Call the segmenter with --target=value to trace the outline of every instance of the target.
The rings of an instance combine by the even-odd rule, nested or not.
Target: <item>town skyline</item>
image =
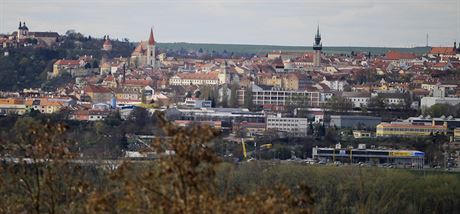
[[[426,46],[426,35],[429,34],[429,46],[450,46],[456,41],[460,41],[460,6],[458,2],[449,0],[436,2],[424,1],[413,1],[391,2],[375,1],[371,2],[356,0],[346,3],[342,3],[334,0],[324,1],[307,1],[303,2],[291,0],[284,4],[271,1],[250,1],[241,6],[239,1],[234,2],[224,1],[174,1],[170,3],[163,1],[150,2],[137,0],[131,6],[122,1],[97,1],[88,6],[86,1],[26,1],[16,2],[5,0],[1,2],[1,33],[11,33],[17,29],[19,21],[25,21],[31,29],[39,31],[56,31],[63,35],[68,29],[73,29],[84,34],[99,37],[106,35],[120,39],[126,38],[136,42],[145,40],[148,35],[147,29],[154,28],[155,36],[159,43],[178,42],[224,44],[240,44],[298,46],[312,46],[312,38],[319,23],[325,46],[411,47]],[[119,16],[123,13],[134,14],[127,16]],[[436,16],[426,15],[436,12]],[[105,10],[104,15],[99,12]],[[88,9],[81,10],[84,6]],[[149,13],[150,8],[153,12]]]

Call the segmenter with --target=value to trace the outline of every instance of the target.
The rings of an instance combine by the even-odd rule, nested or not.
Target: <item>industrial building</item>
[[[268,115],[266,125],[267,123],[267,130],[275,130],[280,132],[284,132],[292,134],[296,136],[305,136],[307,135],[308,123],[308,119],[306,118],[299,118],[281,117],[281,115],[277,115],[275,116],[269,116]]]
[[[252,101],[254,105],[268,105],[266,104],[274,105],[278,105],[282,106],[287,105],[290,101],[290,99],[297,98],[305,99],[306,104],[311,107],[318,107],[320,104],[320,92],[316,91],[296,90],[287,90],[270,87],[269,89],[265,89],[260,86],[252,85]]]
[[[330,126],[334,126],[338,128],[372,128],[372,129],[378,124],[381,122],[381,118],[379,117],[366,116],[354,115],[331,115],[329,124]]]
[[[365,146],[360,145],[359,148],[341,148],[339,145],[335,148],[324,148],[314,147],[312,150],[312,158],[316,160],[320,160],[328,162],[333,162],[340,161],[343,163],[356,163],[385,164],[393,164],[399,166],[419,168],[423,168],[424,162],[425,153],[420,151],[412,150],[390,150],[370,149],[366,149]]]
[[[392,136],[399,137],[407,137],[428,136],[438,134],[447,134],[447,126],[442,125],[438,125],[419,123],[395,122],[391,123],[381,123],[376,126],[376,135],[380,137],[388,137]]]
[[[418,117],[409,117],[406,121],[410,123],[427,123],[425,124],[431,123],[434,125],[442,125],[446,126],[449,130],[452,130],[458,127],[460,127],[460,118],[455,118],[452,116],[444,116],[438,117],[424,116],[422,115]]]

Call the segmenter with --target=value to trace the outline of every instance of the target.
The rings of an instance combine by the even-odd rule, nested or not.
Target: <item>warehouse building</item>
[[[340,162],[344,163],[356,163],[363,162],[361,163],[382,164],[393,164],[399,166],[411,167],[418,168],[423,168],[424,162],[425,153],[420,151],[412,150],[390,150],[370,149],[366,149],[365,146],[360,145],[360,147],[356,149],[354,148],[341,148],[340,146],[336,146],[336,148],[324,148],[314,147],[312,151],[312,158],[316,160],[320,160],[328,162],[342,161]]]
[[[355,115],[331,115],[330,117],[330,121],[329,126],[334,126],[338,128],[373,128],[382,121],[380,117],[365,116]]]

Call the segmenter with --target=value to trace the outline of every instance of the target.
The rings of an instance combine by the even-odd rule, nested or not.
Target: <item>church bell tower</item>
[[[156,44],[153,33],[153,29],[151,29],[149,38],[147,46],[147,64],[155,68],[156,64],[156,57],[155,48]]]
[[[315,41],[313,45],[314,53],[313,63],[315,67],[320,67],[321,65],[321,49],[322,51],[321,35],[319,30],[319,26],[318,24],[317,31],[317,32],[315,36]]]

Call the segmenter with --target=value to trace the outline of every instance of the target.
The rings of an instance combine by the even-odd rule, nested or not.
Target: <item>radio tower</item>
[[[427,32],[426,37],[426,47],[428,47],[429,43],[428,44],[429,39],[429,35]]]

